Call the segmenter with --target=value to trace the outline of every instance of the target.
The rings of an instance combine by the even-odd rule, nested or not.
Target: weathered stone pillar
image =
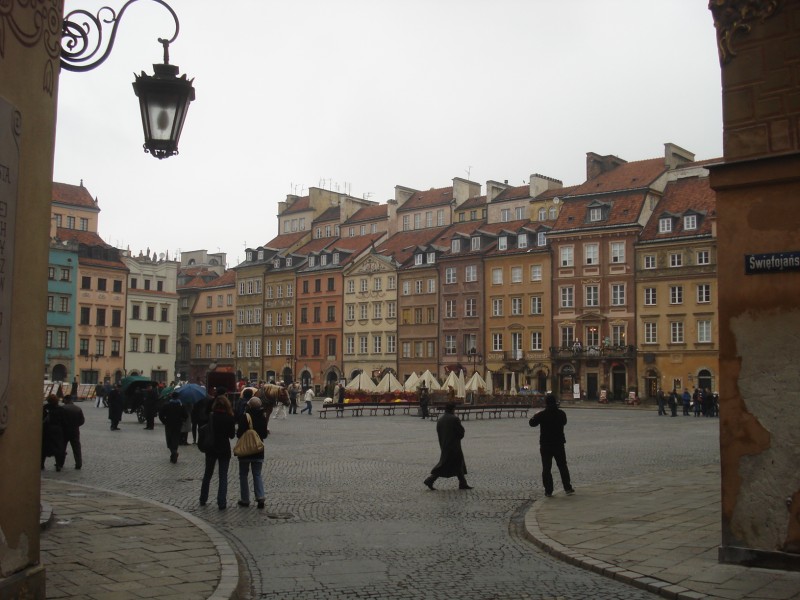
[[[800,568],[800,372],[798,354],[800,335],[800,0],[710,0],[720,51],[724,131],[724,163],[711,168],[711,185],[717,191],[720,367],[720,430],[722,485],[722,532],[720,561],[777,568]]]
[[[63,2],[59,0],[37,1],[6,0],[0,3],[0,167],[0,482],[0,600],[12,598],[45,599],[44,568],[39,564],[40,470],[42,402],[46,313],[48,250],[61,29]]]

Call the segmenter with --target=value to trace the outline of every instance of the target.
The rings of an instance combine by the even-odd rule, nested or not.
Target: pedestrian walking
[[[96,407],[98,408],[107,404],[105,398],[107,391],[105,385],[101,383],[97,383],[95,387],[95,397]]]
[[[312,412],[312,403],[314,396],[313,388],[309,387],[306,390],[304,397],[305,404],[305,408],[301,409],[301,414],[307,411],[310,416]]]
[[[235,421],[231,404],[227,397],[225,388],[219,387],[215,398],[211,407],[210,422],[213,434],[213,445],[205,454],[205,467],[201,487],[199,502],[201,506],[205,506],[209,496],[210,484],[217,464],[219,465],[218,478],[217,503],[219,510],[224,510],[227,506],[227,488],[228,472],[231,455],[230,439],[235,436]]]
[[[563,487],[567,495],[575,494],[572,486],[566,457],[564,428],[567,423],[567,417],[565,412],[559,408],[556,396],[551,393],[546,395],[546,405],[545,409],[536,413],[528,422],[531,427],[540,427],[540,451],[542,462],[542,479],[546,497],[552,497],[554,489],[554,483],[552,475],[552,462],[555,460],[561,479]]]
[[[179,398],[177,392],[172,392],[169,400],[159,411],[158,415],[159,419],[165,426],[165,434],[166,444],[170,452],[170,460],[173,464],[177,462],[179,455],[178,449],[181,441],[181,432],[185,421],[187,417],[186,411]]]
[[[690,416],[691,395],[687,388],[684,389],[682,396],[683,416]]]
[[[75,463],[75,469],[80,470],[82,467],[82,452],[80,438],[80,428],[85,422],[85,418],[81,408],[74,403],[71,394],[66,394],[63,399],[64,424],[63,425],[64,449],[64,456],[66,456],[66,451],[68,444],[71,449]]]
[[[427,419],[429,415],[429,398],[428,389],[424,381],[418,386],[418,394],[420,411],[422,419]]]
[[[440,448],[440,460],[433,468],[429,477],[424,480],[424,484],[430,489],[434,490],[433,484],[440,477],[446,478],[457,477],[459,482],[459,489],[467,490],[472,488],[467,482],[465,477],[467,470],[461,445],[461,441],[465,434],[465,430],[459,418],[455,414],[455,403],[446,403],[444,412],[437,422],[437,435]]]
[[[298,397],[299,389],[297,382],[294,382],[288,386],[288,392],[290,404],[289,409],[289,414],[297,414],[298,405],[297,401]]]
[[[49,394],[43,407],[42,428],[42,440],[41,469],[45,470],[45,462],[46,458],[51,456],[55,457],[55,461],[56,471],[61,471],[65,461],[64,432],[64,426],[65,420],[63,407],[59,403],[58,397],[54,394]]]
[[[658,416],[666,416],[666,411],[665,406],[666,400],[665,395],[663,390],[659,387],[656,394],[658,409]]]
[[[146,425],[143,429],[150,430],[154,430],[154,425],[155,419],[158,413],[158,404],[159,400],[157,388],[153,384],[149,384],[145,390],[145,395],[143,400]]]
[[[250,506],[249,487],[249,474],[252,473],[254,495],[258,509],[263,509],[265,505],[265,494],[262,473],[264,458],[264,448],[260,452],[252,455],[238,457],[239,465],[240,497],[238,504],[241,508]],[[250,392],[250,397],[247,402],[246,413],[239,418],[236,436],[240,438],[250,428],[254,429],[262,441],[268,436],[267,423],[261,400],[256,397],[252,397],[252,391],[245,389],[245,393]]]
[[[109,420],[111,421],[111,425],[110,429],[116,431],[121,430],[118,426],[121,420],[123,412],[124,404],[121,388],[121,384],[117,383],[112,389],[107,396]]]
[[[191,421],[193,444],[197,443],[199,427],[200,428],[208,422],[210,405],[212,399],[207,396],[192,405],[190,419]]]

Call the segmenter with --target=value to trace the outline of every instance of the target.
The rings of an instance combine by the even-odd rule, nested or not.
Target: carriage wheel
[[[136,412],[137,418],[139,423],[144,423],[145,421],[145,416],[144,407],[140,406],[136,408]]]

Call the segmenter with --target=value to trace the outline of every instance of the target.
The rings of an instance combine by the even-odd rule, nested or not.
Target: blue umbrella
[[[207,396],[205,388],[197,384],[188,383],[175,389],[182,404],[194,404],[202,400]]]

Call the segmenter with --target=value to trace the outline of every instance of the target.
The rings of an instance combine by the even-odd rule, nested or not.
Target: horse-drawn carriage
[[[121,380],[121,389],[123,397],[123,412],[130,414],[136,414],[139,423],[145,422],[145,408],[146,388],[151,385],[157,388],[158,382],[154,381],[148,377],[142,376],[127,376]]]

